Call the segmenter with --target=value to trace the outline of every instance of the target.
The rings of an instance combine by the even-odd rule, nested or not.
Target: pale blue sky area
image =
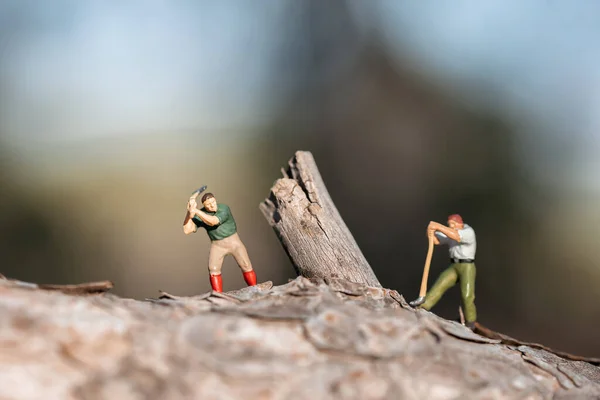
[[[273,49],[278,37],[273,31],[272,20],[279,20],[282,7],[273,2],[260,8],[241,2],[210,2],[204,7],[190,1],[176,3],[156,1],[104,2],[100,1],[36,3],[49,5],[41,8],[28,8],[21,14],[15,13],[18,21],[13,32],[3,33],[2,60],[2,128],[9,137],[31,136],[49,138],[125,134],[161,130],[182,130],[231,124],[260,116],[265,81],[269,75]],[[60,4],[66,5],[60,14]]]
[[[576,123],[578,132],[592,135],[600,126],[600,121],[595,117],[600,101],[600,3],[592,1],[567,2],[552,0],[538,0],[523,2],[490,1],[416,2],[402,2],[386,1],[382,7],[388,42],[391,46],[408,43],[413,53],[425,60],[429,66],[439,74],[463,81],[482,82],[520,104],[533,108],[549,119],[566,127]]]
[[[34,138],[44,141],[156,131],[206,129],[264,122],[277,105],[288,84],[285,72],[273,69],[282,50],[299,44],[286,42],[285,30],[297,22],[298,3],[291,1],[168,1],[164,0],[110,1],[57,1],[5,0],[0,3],[0,129],[6,137],[17,142]],[[458,87],[490,88],[499,94],[501,103],[516,111],[524,109],[535,112],[549,124],[548,134],[567,134],[598,147],[600,122],[597,111],[600,105],[600,3],[592,1],[567,2],[558,0],[425,2],[421,1],[370,1],[354,0],[351,9],[360,26],[374,28],[382,33],[386,45],[394,51],[408,53],[433,73],[451,81]]]
[[[464,88],[474,85],[479,91],[477,98],[482,104],[505,108],[516,115],[534,114],[542,125],[525,129],[521,145],[522,158],[549,184],[600,190],[600,183],[596,178],[600,170],[598,155],[600,151],[600,36],[600,1],[582,1],[534,0],[524,2],[514,1],[489,1],[461,0],[449,2],[401,2],[386,0],[379,3],[378,13],[384,21],[382,31],[390,47],[408,51],[434,74],[450,79],[457,87]],[[576,162],[566,168],[558,168],[554,160],[561,147],[571,147],[572,143],[579,153]],[[546,140],[544,136],[552,138],[552,142]],[[547,145],[554,147],[548,152]]]

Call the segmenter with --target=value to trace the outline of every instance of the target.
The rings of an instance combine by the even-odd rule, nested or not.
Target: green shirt
[[[197,227],[201,227],[205,228],[211,241],[224,239],[236,233],[237,229],[235,221],[229,207],[224,204],[217,204],[217,212],[210,212],[203,208],[200,210],[209,215],[216,216],[219,220],[219,224],[212,226],[206,224],[197,216],[193,216],[193,221]]]

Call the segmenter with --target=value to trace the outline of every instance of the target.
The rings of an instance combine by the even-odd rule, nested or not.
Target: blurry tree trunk
[[[328,192],[311,152],[298,151],[290,161],[288,170],[282,171],[285,177],[277,180],[271,190],[270,196],[261,204],[260,208],[270,224],[274,228],[298,275],[310,278],[323,278],[340,277],[353,282],[381,288],[381,285],[339,213]]]

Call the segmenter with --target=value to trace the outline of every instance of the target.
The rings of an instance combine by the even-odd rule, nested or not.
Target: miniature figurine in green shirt
[[[425,297],[417,299],[409,304],[429,310],[434,307],[446,291],[460,281],[461,294],[465,317],[465,321],[470,328],[474,328],[477,317],[474,301],[475,297],[475,285],[476,269],[475,265],[476,243],[476,237],[473,228],[463,222],[462,216],[456,214],[448,216],[448,226],[431,221],[427,229],[428,237],[432,237],[434,245],[445,244],[449,245],[450,266],[442,272],[433,286],[427,293]]]
[[[232,254],[242,271],[244,279],[248,286],[255,286],[257,279],[251,263],[245,246],[239,237],[235,220],[228,206],[217,202],[215,196],[211,193],[204,194],[201,200],[203,208],[199,210],[196,202],[197,192],[189,199],[187,208],[188,212],[183,225],[183,230],[186,235],[196,232],[198,227],[204,227],[211,241],[208,265],[212,289],[216,292],[222,292],[223,287],[221,273],[222,266],[225,256]]]

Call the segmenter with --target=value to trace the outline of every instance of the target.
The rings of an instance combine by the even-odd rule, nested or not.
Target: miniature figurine
[[[255,286],[257,279],[245,246],[239,237],[235,220],[228,206],[217,202],[215,197],[211,192],[203,195],[201,201],[203,205],[202,209],[198,210],[196,199],[206,187],[206,185],[193,193],[188,202],[186,217],[183,226],[184,233],[188,235],[196,232],[198,227],[205,228],[211,241],[208,265],[212,289],[216,292],[222,292],[222,283],[221,270],[225,255],[232,254],[242,271],[244,279],[248,286]]]
[[[473,228],[463,222],[462,216],[456,214],[448,216],[448,227],[433,221],[428,224],[427,233],[430,243],[430,249],[426,263],[421,294],[419,298],[410,302],[411,306],[417,306],[429,310],[436,305],[445,292],[455,284],[458,278],[460,282],[462,299],[467,326],[473,329],[477,318],[474,301],[475,297],[475,283],[476,269],[475,265],[476,237]],[[426,283],[432,248],[431,244],[449,244],[450,266],[442,272],[434,285],[424,297],[423,292],[426,288]]]

